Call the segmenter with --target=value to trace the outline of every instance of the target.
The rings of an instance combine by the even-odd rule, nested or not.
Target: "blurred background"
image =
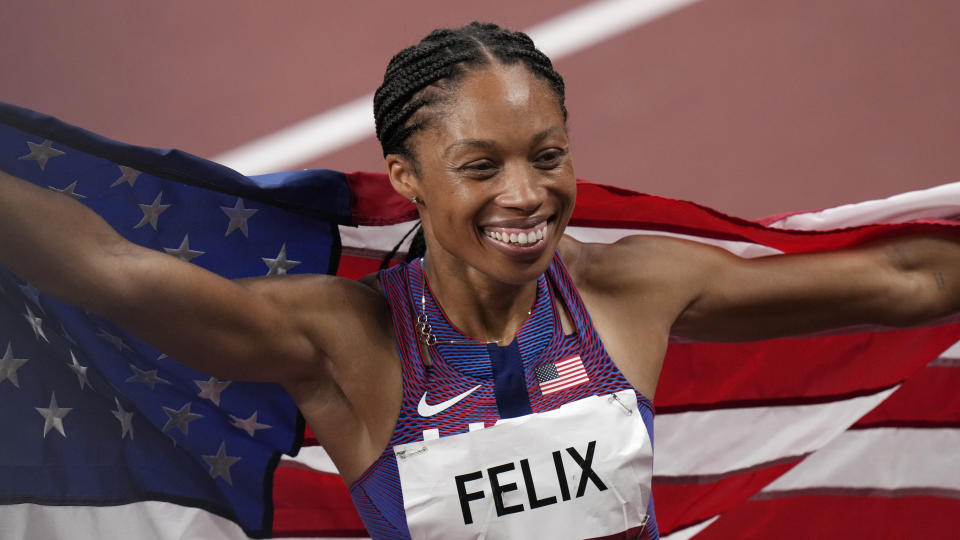
[[[389,57],[438,26],[457,26],[478,18],[534,33],[566,79],[576,170],[580,178],[698,202],[746,218],[837,205],[960,180],[960,2],[949,0],[808,0],[803,2],[759,0],[611,1],[556,0],[540,3],[494,0],[481,3],[444,0],[337,2],[298,0],[271,2],[248,0],[138,2],[101,0],[79,2],[5,1],[0,19],[0,100],[39,110],[115,139],[141,145],[176,148],[224,162],[245,172],[314,167],[382,172],[382,158],[372,131],[372,107],[363,99],[377,87]]]

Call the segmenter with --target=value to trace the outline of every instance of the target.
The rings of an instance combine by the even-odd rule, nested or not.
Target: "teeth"
[[[536,243],[544,238],[546,228],[546,224],[542,224],[539,228],[534,231],[517,233],[510,233],[495,231],[486,231],[485,234],[489,237],[502,242],[524,246]]]

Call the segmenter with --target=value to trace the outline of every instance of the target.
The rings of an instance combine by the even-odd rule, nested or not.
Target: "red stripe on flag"
[[[359,279],[369,274],[378,272],[382,260],[378,258],[365,257],[350,255],[343,253],[340,259],[337,272],[337,276],[353,279]]]
[[[653,493],[660,534],[666,534],[706,520],[745,501],[769,483],[800,462],[799,458],[794,461],[773,465],[748,472],[737,474],[712,482],[699,482],[694,479],[681,483],[675,483],[677,479],[653,476]],[[735,535],[728,538],[741,538]]]
[[[960,367],[928,365],[907,380],[899,389],[880,405],[861,419],[853,428],[886,426],[941,427],[960,427],[960,379]]]
[[[274,473],[273,497],[274,506],[273,537],[309,537],[313,536],[344,537],[369,537],[353,505],[348,489],[339,475],[319,472],[297,467],[288,467],[281,464]]]
[[[847,496],[801,496],[764,500],[750,501],[727,513],[696,536],[696,540],[727,540],[733,538],[775,538],[779,540],[806,540],[812,538],[856,539],[863,538],[910,538],[941,539],[956,538],[955,516],[960,515],[960,499],[928,496],[883,497],[851,495]]]
[[[769,402],[782,404],[788,399],[821,396],[842,396],[853,392],[888,387],[913,375],[955,341],[960,333],[960,324],[935,327],[818,337],[777,339],[754,343],[718,343],[670,344],[658,386],[655,404],[660,411],[700,404],[712,408],[727,405],[763,405]]]

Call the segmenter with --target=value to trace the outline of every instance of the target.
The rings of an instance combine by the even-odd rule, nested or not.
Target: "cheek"
[[[454,234],[462,234],[463,228],[475,228],[476,218],[482,207],[483,196],[459,182],[453,181],[446,181],[442,187],[433,187],[429,193],[430,198],[427,205],[430,220],[438,235],[444,237]]]

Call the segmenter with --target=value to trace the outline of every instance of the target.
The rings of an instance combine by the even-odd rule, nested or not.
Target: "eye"
[[[488,159],[481,159],[479,160],[472,161],[459,167],[460,172],[477,177],[489,177],[496,173],[497,169],[497,165],[492,161]]]
[[[538,154],[535,160],[535,165],[541,168],[548,169],[559,167],[562,164],[563,160],[566,155],[566,151],[559,148],[550,148]]]

